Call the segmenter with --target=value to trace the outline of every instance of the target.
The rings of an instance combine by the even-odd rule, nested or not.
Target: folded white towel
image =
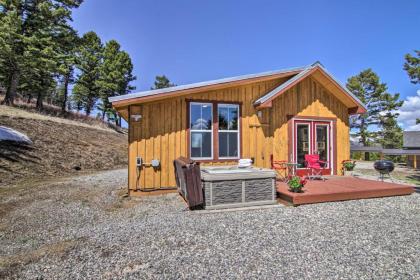
[[[238,167],[242,167],[243,168],[252,166],[252,160],[250,159],[240,159],[238,162]]]

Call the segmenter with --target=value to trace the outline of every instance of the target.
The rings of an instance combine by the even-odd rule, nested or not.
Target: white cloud
[[[398,119],[399,123],[403,126],[404,130],[416,130],[420,131],[420,124],[416,124],[416,118],[420,118],[420,90],[417,90],[417,95],[415,96],[408,96],[406,100],[404,102],[402,107],[398,110],[399,114],[400,114]]]

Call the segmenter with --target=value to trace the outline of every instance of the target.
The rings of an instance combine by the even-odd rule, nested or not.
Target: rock
[[[14,142],[27,145],[32,145],[33,143],[28,136],[11,128],[3,126],[0,126],[0,141],[7,141]]]

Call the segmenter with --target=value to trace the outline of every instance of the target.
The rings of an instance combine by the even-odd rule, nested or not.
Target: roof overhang
[[[313,77],[325,87],[330,92],[336,96],[341,102],[347,106],[349,114],[359,114],[364,113],[368,110],[363,103],[355,96],[337,81],[321,64],[317,62],[306,68],[298,74],[260,98],[255,101],[254,105],[257,109],[270,108],[273,100],[309,76]]]
[[[138,104],[165,99],[171,97],[220,89],[223,88],[247,84],[256,82],[265,81],[293,76],[301,72],[306,67],[298,67],[289,69],[266,72],[255,74],[239,76],[191,84],[155,90],[146,91],[135,93],[112,97],[109,99],[114,108],[118,109],[133,104]]]

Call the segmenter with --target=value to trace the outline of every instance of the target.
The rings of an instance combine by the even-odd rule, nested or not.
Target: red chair
[[[306,168],[308,168],[308,173],[307,178],[310,179],[321,179],[324,181],[326,180],[322,174],[322,172],[325,168],[324,167],[329,163],[326,161],[321,161],[318,154],[306,154],[305,157]]]
[[[277,175],[277,180],[284,182],[287,182],[287,164],[286,166],[287,161],[283,160],[275,160],[273,159],[273,155],[270,156],[271,164],[271,168],[276,171]]]

